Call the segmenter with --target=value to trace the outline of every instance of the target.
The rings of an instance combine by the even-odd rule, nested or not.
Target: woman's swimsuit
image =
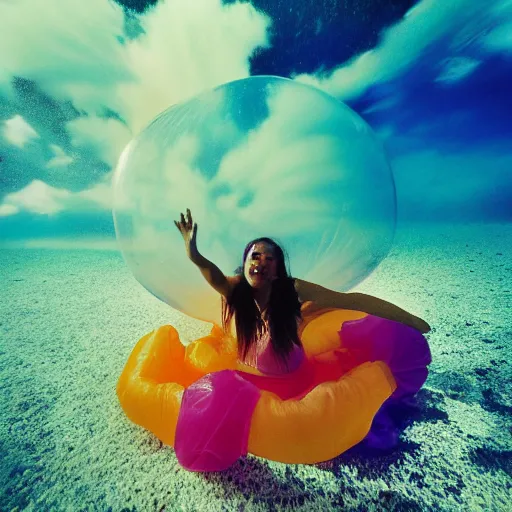
[[[289,374],[297,370],[305,359],[305,353],[303,347],[294,344],[292,349],[287,356],[286,362],[276,355],[273,349],[269,331],[251,347],[244,361],[244,363],[255,368],[266,375],[277,376]]]

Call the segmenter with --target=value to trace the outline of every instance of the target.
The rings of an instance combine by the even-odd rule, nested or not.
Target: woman
[[[191,213],[187,208],[186,216],[181,213],[181,220],[174,222],[183,237],[188,257],[199,269],[207,281],[223,298],[223,328],[227,330],[234,316],[240,360],[257,368],[264,373],[277,375],[294,371],[299,367],[304,357],[299,332],[301,321],[301,306],[311,302],[318,309],[329,308],[355,310],[408,325],[423,333],[430,331],[429,325],[423,320],[390,303],[362,293],[340,293],[306,281],[292,278],[288,275],[282,250],[276,242],[268,238],[260,238],[249,242],[244,251],[241,267],[235,276],[225,276],[219,268],[199,253],[196,242],[197,226],[193,221]]]

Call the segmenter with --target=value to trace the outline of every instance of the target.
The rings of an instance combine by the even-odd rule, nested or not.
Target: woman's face
[[[273,280],[277,278],[277,261],[273,246],[264,242],[258,242],[251,247],[247,255],[244,265],[244,275],[249,284],[254,288],[262,288],[272,283]]]

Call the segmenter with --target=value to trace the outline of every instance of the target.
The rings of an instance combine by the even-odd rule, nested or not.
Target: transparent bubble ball
[[[208,285],[195,265],[187,258],[182,237],[174,223],[188,207],[198,225],[197,244],[201,253],[229,276],[240,266],[244,247],[253,238],[267,236],[276,239],[288,254],[291,275],[339,291],[347,291],[362,281],[379,265],[392,246],[396,222],[396,195],[392,172],[381,144],[366,122],[347,106],[328,94],[308,85],[279,77],[257,76],[228,83],[169,108],[148,125],[126,148],[120,158],[114,177],[114,220],[118,243],[127,264],[138,281],[154,295],[174,308],[192,317],[218,323],[221,317],[221,297]]]

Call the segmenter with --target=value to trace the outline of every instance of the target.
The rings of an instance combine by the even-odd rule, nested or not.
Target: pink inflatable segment
[[[191,471],[220,471],[226,469],[240,457],[247,454],[247,447],[251,417],[260,395],[258,388],[243,379],[233,370],[225,370],[205,375],[185,390],[178,419],[175,440],[175,450],[179,463],[185,468]]]
[[[282,376],[261,376],[233,370],[225,370],[208,374],[187,388],[184,392],[176,430],[175,449],[179,463],[190,471],[220,471],[226,469],[247,452],[251,419],[262,390],[273,392],[282,400],[298,400],[323,381],[340,377],[336,374],[328,378],[326,363],[313,359],[304,359],[296,371]],[[335,352],[340,361],[341,375],[366,362],[383,361],[388,365],[397,383],[397,389],[383,405],[375,417],[370,431],[365,440],[367,445],[382,449],[393,447],[397,442],[399,433],[387,412],[388,403],[398,403],[405,397],[415,394],[425,382],[428,372],[426,367],[432,360],[427,340],[417,331],[402,324],[371,316],[358,320],[345,322],[339,332],[341,343],[340,349]]]

